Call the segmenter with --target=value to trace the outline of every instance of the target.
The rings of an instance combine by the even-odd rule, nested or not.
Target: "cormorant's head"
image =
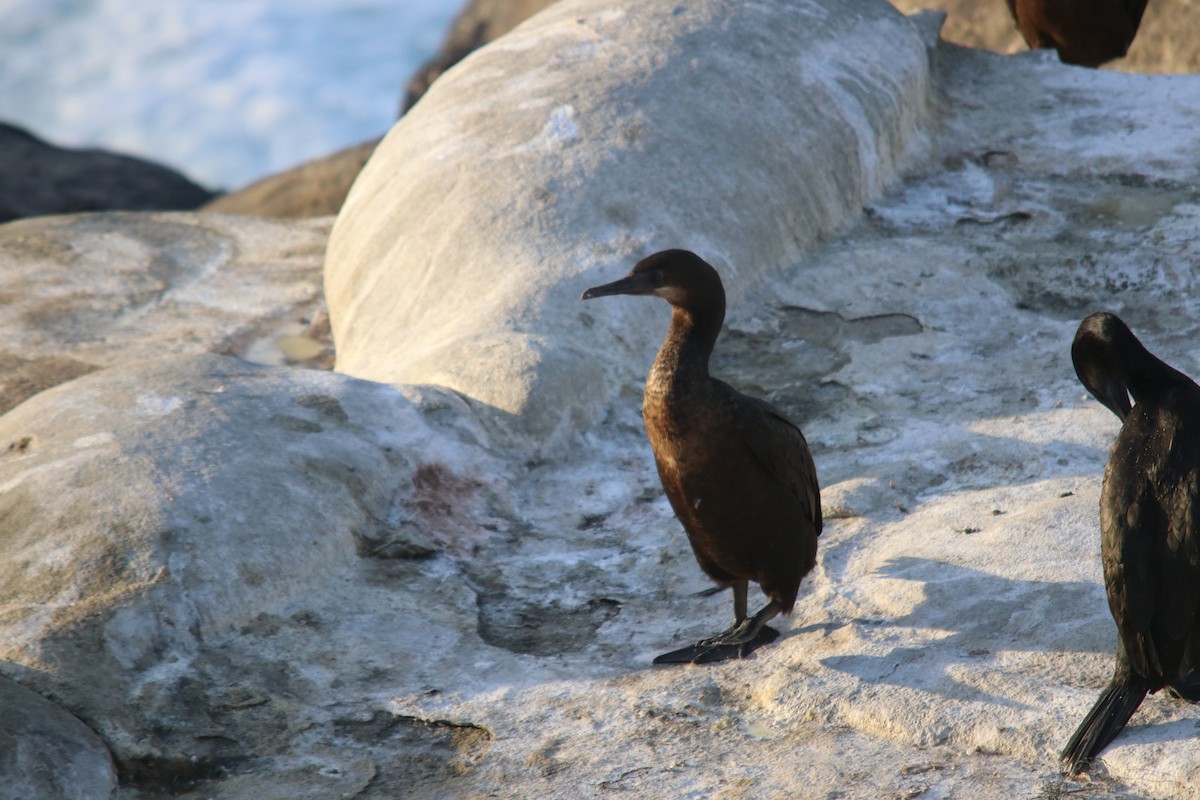
[[[582,296],[582,300],[611,295],[656,295],[665,299],[673,305],[687,308],[718,307],[723,316],[725,296],[720,277],[714,268],[694,253],[679,248],[656,253],[638,262],[628,275],[614,282],[587,289]]]
[[[1132,409],[1129,395],[1127,359],[1135,358],[1144,348],[1121,319],[1109,312],[1098,312],[1090,315],[1082,321],[1076,333],[1071,350],[1073,363],[1078,377],[1088,391],[1123,421]]]

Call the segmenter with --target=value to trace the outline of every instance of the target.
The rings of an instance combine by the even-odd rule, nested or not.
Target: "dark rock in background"
[[[100,210],[192,210],[212,198],[213,193],[167,167],[137,158],[96,149],[66,149],[48,143],[21,128],[0,121],[0,222],[32,216]]]

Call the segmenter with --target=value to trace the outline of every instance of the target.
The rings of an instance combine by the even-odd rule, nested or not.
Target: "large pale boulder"
[[[927,46],[915,27],[882,0],[853,0],[833,6],[813,0],[675,2],[656,0],[616,7],[602,0],[567,0],[545,10],[448,71],[413,110],[395,125],[361,173],[332,232],[324,274],[340,371],[377,381],[447,385],[495,409],[527,443],[551,441],[575,425],[596,422],[622,383],[644,369],[662,330],[660,310],[636,301],[605,310],[619,325],[600,324],[577,301],[583,287],[622,275],[638,257],[671,245],[696,249],[725,273],[735,302],[754,292],[852,215],[891,180],[929,113]]]
[[[125,781],[153,788],[206,781],[248,758],[298,754],[311,726],[362,717],[361,669],[344,670],[347,657],[370,663],[372,630],[405,648],[389,647],[388,668],[416,678],[433,666],[424,648],[446,651],[475,626],[473,600],[428,602],[428,581],[409,591],[402,571],[387,567],[387,559],[427,558],[445,552],[470,555],[489,534],[479,528],[505,508],[500,469],[481,448],[481,434],[457,397],[375,385],[327,372],[272,369],[217,355],[148,360],[104,370],[39,394],[0,419],[0,671],[57,700],[102,735],[115,755]],[[336,625],[358,642],[352,648],[293,663],[295,652],[280,628],[297,628],[310,647],[328,643],[326,625]],[[361,617],[368,599],[389,622]],[[359,686],[346,692],[330,688],[340,681]],[[313,740],[331,746],[334,733]]]
[[[81,722],[58,706],[29,690],[4,678],[0,678],[0,782],[0,800],[105,800],[113,795],[117,786],[116,772],[103,742]]]

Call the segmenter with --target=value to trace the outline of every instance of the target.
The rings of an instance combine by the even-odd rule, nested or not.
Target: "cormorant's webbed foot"
[[[740,580],[731,584],[734,594],[734,623],[731,628],[716,636],[700,641],[693,646],[666,653],[655,658],[652,664],[706,664],[745,657],[759,647],[775,640],[780,635],[777,630],[767,627],[766,623],[780,613],[779,605],[773,600],[752,617],[748,617],[746,604],[747,580]]]
[[[724,637],[733,631],[699,642],[692,646],[683,648],[660,655],[653,660],[654,665],[677,664],[705,664],[744,658],[756,649],[777,639],[780,633],[775,629],[764,625],[753,638],[745,641],[723,641]]]

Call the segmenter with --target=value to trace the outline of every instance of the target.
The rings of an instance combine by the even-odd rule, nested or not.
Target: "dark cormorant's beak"
[[[661,286],[661,279],[657,272],[648,271],[632,273],[616,281],[587,289],[582,295],[581,300],[586,300],[598,297],[617,295],[647,295],[652,294]]]

